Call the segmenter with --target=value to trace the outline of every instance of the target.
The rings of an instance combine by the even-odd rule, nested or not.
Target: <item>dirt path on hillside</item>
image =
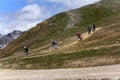
[[[96,28],[96,31],[95,31],[88,35],[88,32],[83,33],[82,36],[83,41],[84,40],[88,38],[94,34],[96,32],[104,28],[105,27],[109,27],[117,25],[120,25],[120,23],[116,23],[118,24],[114,24],[102,27]],[[69,48],[74,45],[75,45],[79,42],[76,37],[72,37],[72,41],[70,42],[69,43],[69,44],[64,45],[58,48],[61,50],[63,50],[65,48]],[[117,44],[112,44],[115,45]],[[104,47],[104,46],[103,45],[103,47]],[[97,48],[97,47],[96,46],[96,48]],[[100,48],[100,47],[99,46],[99,48]]]
[[[65,40],[65,41],[70,42],[68,44],[64,44],[59,46],[59,49],[62,50],[65,48],[68,48],[72,46],[77,44],[79,41],[76,37],[76,36],[69,38]],[[82,36],[83,40],[87,39],[88,38],[94,34],[96,32],[106,27],[117,26],[115,25],[120,25],[120,23],[114,23],[116,24],[107,25],[109,26],[104,26],[97,28],[96,27],[96,31],[91,33],[91,34],[88,35],[88,32],[83,33]],[[40,53],[48,53],[53,50],[55,49],[50,49],[48,50],[44,50]],[[61,43],[63,43],[63,41],[58,42]],[[67,40],[68,40],[69,41],[67,41]],[[48,47],[48,46],[47,45],[47,47]],[[39,48],[38,47],[38,49],[39,49]]]
[[[93,49],[94,50],[103,48],[107,48],[120,46],[120,42],[119,44],[115,44],[107,45],[103,45],[99,46],[86,49],[86,50],[90,50]]]
[[[110,65],[108,66],[95,67],[83,68],[76,68],[62,69],[58,69],[42,70],[0,70],[0,80],[70,80],[85,79],[100,79],[107,78],[109,79],[116,80],[120,79],[120,65]]]
[[[51,52],[52,49],[51,47],[51,50],[49,48],[48,50],[44,50],[40,52],[42,54],[38,55],[32,55],[34,54],[24,57],[27,58],[36,57],[40,56],[44,56],[52,54],[52,52],[54,52],[54,51],[57,52],[60,51],[65,50],[73,46],[77,45],[78,41],[79,42],[76,37],[72,37],[74,38],[70,38],[70,43],[63,45],[60,46],[56,51],[55,50],[54,48],[53,51],[52,51]],[[82,49],[81,48],[78,52],[86,50],[94,50],[103,48],[107,48],[120,46],[120,43],[116,44],[106,45],[102,45],[95,47],[88,48]],[[18,54],[20,55],[15,55],[8,57],[0,59],[0,61],[2,61],[6,60],[10,58],[15,58],[19,57],[20,58],[21,53]],[[83,38],[83,40],[87,39],[89,37],[93,34],[95,33],[93,31],[92,33],[88,35],[88,33],[86,32],[82,34]],[[63,52],[66,53],[72,53],[77,51],[66,51],[68,52]],[[103,28],[101,27],[99,28],[97,28],[96,31],[100,30]],[[21,58],[25,58],[23,57],[21,56]],[[57,53],[55,53],[53,53],[55,54]],[[45,54],[44,55],[44,53],[45,53]]]
[[[78,52],[84,51],[87,50],[87,51],[92,50],[96,50],[104,48],[108,48],[120,46],[120,42],[119,44],[115,44],[107,45],[102,45],[95,47],[88,48],[82,49],[79,51]],[[67,51],[69,52],[65,52],[68,53],[72,53],[77,51]]]
[[[50,48],[45,50],[41,50],[43,49],[50,46],[51,45],[46,45],[36,49],[30,51],[30,55],[26,57],[35,57],[40,56],[44,55],[42,56],[49,55],[53,52],[57,52],[65,50],[75,46],[75,44],[76,46],[79,41],[79,39],[78,41],[75,35],[74,37],[72,37],[68,39],[66,39],[67,43],[65,45],[63,42],[59,42],[64,44],[60,45],[58,49],[57,50]],[[108,47],[109,49],[109,47],[120,46],[120,44],[112,44],[110,45],[103,45],[95,47],[88,48],[84,49],[82,49],[79,51],[85,50],[89,50],[94,49],[92,50],[97,49]],[[94,34],[95,32],[100,30],[104,28],[105,27],[98,27],[100,28],[96,28],[96,31],[91,33],[92,34],[87,35],[89,34],[86,32],[82,34],[83,40],[87,39],[88,38]],[[9,59],[10,58],[14,58],[23,57],[21,52],[17,52],[19,53],[16,53],[11,56],[4,58],[0,59],[0,61],[3,60]],[[118,24],[114,24],[106,26],[107,27],[118,25],[120,24],[120,23],[116,23]],[[66,51],[68,52],[64,52],[66,53],[77,52],[75,51]],[[33,53],[38,52],[40,53],[38,54],[39,53],[35,54]]]
[[[81,49],[78,51],[76,52],[79,52],[87,50],[87,51],[91,50],[95,50],[104,48],[108,48],[120,46],[120,42],[119,44],[115,44],[107,45],[103,45],[95,47],[88,48],[82,49]],[[44,56],[51,55],[52,53],[51,54],[49,53],[45,53],[47,54],[39,55],[35,55],[31,56],[21,57],[22,58],[31,58],[35,57]],[[66,53],[73,53],[77,51],[66,51],[68,52],[63,52]],[[4,61],[6,59],[10,59],[8,58],[2,58],[4,59],[0,59]],[[53,53],[55,54],[60,54],[58,53]],[[12,56],[11,58],[13,58]],[[14,56],[14,58],[15,58],[15,57]]]
[[[66,39],[67,43],[68,44],[64,44],[64,42],[62,46],[61,44],[57,50],[56,50],[50,47],[49,49],[43,50],[42,49],[49,46],[50,45],[46,45],[41,47],[34,50],[30,50],[32,51],[29,53],[33,53],[28,56],[26,57],[35,57],[40,56],[40,55],[33,54],[34,52],[39,51],[41,55],[42,57],[42,53],[43,55],[51,55],[49,54],[54,53],[55,50],[55,52],[58,51],[56,52],[60,51],[71,48],[73,46],[77,45],[77,44],[79,41],[76,37],[77,36],[72,37],[68,39]],[[0,59],[0,61],[6,60],[10,58],[14,58],[23,57],[23,54],[21,52],[17,52],[19,53],[16,53],[11,56],[4,58]],[[88,32],[83,33],[82,36],[83,40],[87,39],[88,38],[97,31],[102,29],[102,27],[98,28],[96,28],[96,31],[91,33],[91,34],[88,35]],[[41,50],[41,51],[40,52],[40,50]],[[68,52],[69,54],[69,51]],[[44,53],[45,53],[46,54],[44,54]]]
[[[71,48],[73,46],[77,45],[77,44],[79,41],[75,35],[74,37],[67,39],[66,42],[68,39],[69,42],[69,43],[62,45],[60,45],[58,49],[56,51],[62,51],[62,50]],[[92,32],[90,32],[92,33],[88,35],[88,32],[83,33],[82,36],[83,41],[84,40],[88,38],[96,32],[102,29],[102,27],[96,28],[96,31]],[[51,51],[55,51],[56,50],[54,49],[50,48],[52,49],[46,50],[41,51],[41,53],[51,53]]]

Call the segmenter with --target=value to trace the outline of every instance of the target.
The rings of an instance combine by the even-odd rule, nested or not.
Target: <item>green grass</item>
[[[119,47],[114,47],[112,48],[106,48],[98,50],[83,51],[81,52],[67,53],[63,54],[65,53],[61,54],[54,54],[45,56],[33,57],[29,58],[25,58],[21,60],[24,64],[25,65],[31,64],[34,66],[31,68],[40,68],[45,69],[56,68],[60,68],[65,67],[62,65],[66,63],[64,62],[70,61],[74,61],[86,58],[99,57],[109,56],[107,57],[111,56],[115,56],[113,55],[120,56],[120,52],[119,49],[118,51]],[[103,63],[102,65],[104,65]]]
[[[116,44],[116,41],[119,41],[120,44],[120,31],[119,27],[120,29],[120,24],[116,24],[115,26],[110,26],[106,27],[99,31],[95,33],[89,38],[84,41],[87,42],[92,42],[92,43],[91,43],[85,46],[89,47],[93,47],[103,45],[109,45]],[[95,41],[93,42],[92,41]],[[98,45],[98,43],[99,43],[99,44]]]

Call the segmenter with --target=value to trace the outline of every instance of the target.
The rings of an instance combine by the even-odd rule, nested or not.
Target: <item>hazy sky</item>
[[[20,30],[24,31],[30,29],[32,27],[33,27],[38,23],[58,13],[69,10],[81,7],[87,5],[87,4],[91,4],[95,2],[96,2],[101,0],[0,0],[0,34],[6,34],[14,30]]]

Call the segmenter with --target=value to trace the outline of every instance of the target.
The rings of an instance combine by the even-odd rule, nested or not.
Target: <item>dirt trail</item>
[[[76,37],[75,35],[74,37],[72,37],[68,39],[65,40],[69,40],[69,43],[64,45],[60,45],[59,49],[61,50],[65,48],[68,48],[78,43],[79,42]],[[82,36],[83,40],[87,39],[88,38],[94,34],[96,32],[106,27],[117,26],[115,25],[120,25],[120,23],[114,23],[116,24],[112,24],[110,25],[97,28],[95,29],[97,30],[88,35],[88,32],[83,33]],[[41,51],[44,53],[46,53],[50,52],[50,48],[49,50]],[[61,41],[61,43],[62,43],[62,42]]]
[[[88,51],[91,50],[96,50],[104,48],[108,48],[120,46],[120,42],[119,44],[115,44],[107,45],[102,45],[95,47],[88,48],[82,49],[79,51],[78,52],[86,50]],[[64,52],[67,53],[72,53],[77,51],[67,51],[69,52]]]
[[[52,53],[56,54],[53,52],[58,52],[64,50],[65,50],[73,46],[78,45],[76,44],[80,41],[78,40],[77,39],[75,36],[66,40],[70,40],[67,42],[67,44],[60,45],[60,46],[57,50],[50,48],[46,50],[42,50],[40,51],[40,55],[30,54],[32,55],[27,56],[27,58],[32,57],[42,56],[43,54],[43,56],[48,55],[50,55]],[[95,47],[88,48],[82,49],[81,48],[79,52],[85,50],[93,50],[97,49],[106,48],[107,46],[107,48],[116,46],[120,46],[120,44],[113,44],[109,45],[103,45]],[[88,32],[83,33],[82,36],[83,40],[87,39],[88,38],[94,34],[95,32],[100,30],[104,28],[100,27],[95,29],[97,30],[96,31],[91,33],[91,34],[88,35]],[[11,58],[16,58],[21,56],[22,59],[21,53],[18,53],[17,54],[15,54],[12,56],[1,59],[0,58],[0,62],[1,60],[5,60]],[[66,52],[63,53],[70,53],[75,52],[77,51],[68,51]],[[109,26],[112,26],[117,25],[115,24],[111,25]],[[40,48],[41,49],[45,47],[46,46]],[[47,48],[48,46],[46,44]],[[39,49],[39,48],[37,49],[38,51]],[[16,55],[18,54],[19,54],[20,55]],[[34,50],[33,51],[34,53]]]
[[[102,29],[102,27],[98,28],[97,27],[95,32],[90,32],[92,33],[88,35],[88,32],[86,32],[82,34],[82,39],[84,40],[88,38],[97,31]],[[76,37],[73,37],[73,39],[74,41],[69,43],[69,44],[66,45],[61,47],[64,47],[62,48],[67,47],[77,44],[78,42]]]
[[[45,55],[49,55],[53,53],[55,54],[54,52],[58,52],[64,50],[64,49],[66,50],[67,49],[71,47],[77,45],[78,42],[79,42],[79,40],[77,40],[77,38],[75,36],[67,40],[69,40],[67,44],[64,44],[64,45],[60,45],[60,47],[57,50],[50,48],[48,50],[43,50],[39,52],[41,53],[41,55],[34,55],[32,54],[32,55],[27,56],[28,59],[29,57],[37,57],[37,56],[42,56],[42,55],[45,56]],[[102,45],[101,46],[97,46],[97,47],[85,48],[85,49],[80,49],[80,51],[79,52],[84,50],[95,50],[96,49],[106,48],[107,47],[107,48],[110,48],[110,47],[120,46],[120,44]],[[96,31],[91,33],[91,34],[88,35],[88,32],[86,32],[82,34],[82,37],[84,41],[86,39],[93,35],[95,32],[100,30],[103,29],[102,27],[96,28]],[[72,53],[72,52],[76,52],[76,51],[68,51],[63,53]],[[113,25],[110,25],[110,26],[113,26]],[[12,55],[11,57],[13,57]],[[115,25],[115,24],[114,24]],[[45,53],[45,54],[44,54]],[[15,57],[15,56],[14,57]]]
[[[93,31],[92,33],[88,35],[88,32],[82,34],[83,38],[82,36],[83,40],[84,40],[88,38],[95,33]],[[95,32],[100,30],[104,27],[100,27],[95,29],[97,30]]]
[[[33,53],[26,57],[34,57],[42,55],[51,55],[49,54],[55,51],[55,52],[58,51],[57,52],[67,49],[71,48],[73,46],[78,45],[76,44],[80,41],[78,40],[77,39],[75,35],[74,37],[72,37],[68,39],[66,39],[67,43],[59,42],[64,44],[60,45],[58,49],[56,50],[51,48],[45,50],[41,50],[43,49],[50,46],[51,45],[46,45],[36,49],[30,51],[32,52],[29,53]],[[88,32],[83,33],[82,36],[83,40],[87,39],[88,38],[94,34],[95,32],[100,30],[104,28],[104,27],[108,27],[118,25],[120,25],[120,23],[116,23],[118,24],[114,24],[102,27],[96,28],[96,31],[91,33],[91,34],[88,35]],[[80,50],[80,51],[85,50],[98,49],[108,47],[120,46],[119,44],[113,44],[109,45],[103,45],[95,47],[93,47],[85,49]],[[13,58],[22,57],[22,56],[21,52],[19,52],[12,55],[12,56],[1,59],[0,58],[0,62],[1,60],[5,60],[11,58]],[[67,53],[76,52],[74,51],[67,51]],[[34,54],[35,52],[39,52],[39,54]]]
[[[60,46],[57,50],[57,51],[61,51],[65,49],[68,49],[73,46],[78,45],[76,44],[80,41],[78,40],[77,39],[75,35],[74,37],[73,37],[69,39],[66,40],[70,40],[68,41],[70,42],[64,45],[60,45]],[[95,29],[97,30],[93,32],[90,32],[92,33],[88,35],[88,32],[83,33],[82,36],[83,41],[84,40],[88,38],[97,31],[101,30],[103,28],[101,27]],[[41,51],[44,53],[51,53],[52,49],[50,52],[50,50]],[[54,50],[53,49],[53,51],[54,51]]]
[[[116,23],[118,24],[114,24],[102,27],[96,28],[96,31],[91,33],[91,34],[88,35],[88,32],[83,33],[82,36],[83,40],[84,40],[88,38],[94,34],[96,32],[104,28],[105,27],[109,27],[117,25],[120,25],[120,23]],[[66,48],[67,46],[67,48],[78,43],[77,38],[76,37],[72,37],[72,42],[68,42],[70,43],[68,44],[60,47]]]
[[[60,69],[44,70],[0,70],[0,80],[66,80],[64,79],[70,80],[85,79],[101,79],[106,78],[114,80],[116,80],[120,79],[120,65],[110,65],[108,66],[93,67],[85,68],[74,68],[64,69]]]

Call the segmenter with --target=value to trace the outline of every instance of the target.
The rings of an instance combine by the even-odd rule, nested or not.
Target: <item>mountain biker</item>
[[[96,24],[93,24],[92,28],[93,26],[92,31],[94,32],[96,28]]]
[[[57,42],[53,41],[52,44],[53,49],[54,48],[58,48]]]
[[[91,29],[89,25],[87,28],[88,34],[91,34]]]
[[[28,55],[28,51],[29,51],[27,47],[24,47],[23,50],[24,54],[27,55]]]
[[[80,32],[77,32],[77,37],[79,40],[83,40],[82,39]]]

